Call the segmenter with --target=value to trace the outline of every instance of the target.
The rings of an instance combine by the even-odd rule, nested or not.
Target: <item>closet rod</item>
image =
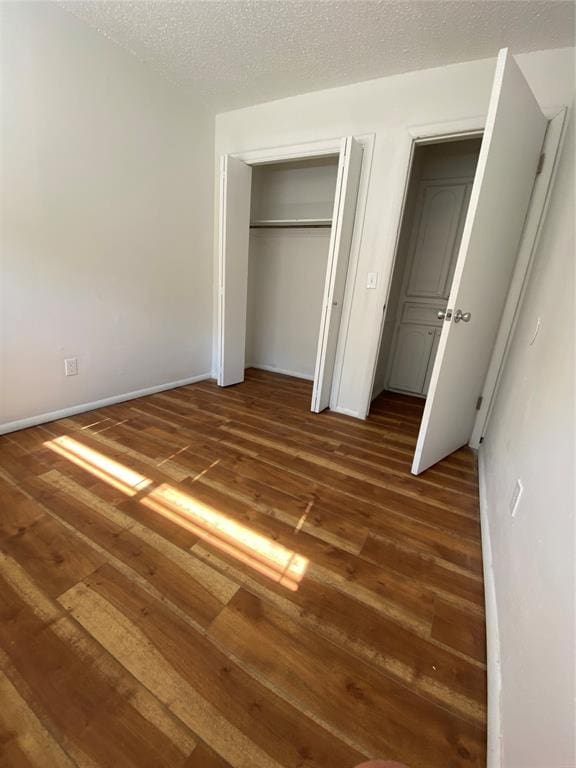
[[[288,224],[251,224],[250,227],[252,229],[280,229],[284,228],[288,229],[307,228],[331,228],[332,224],[330,223],[304,223],[294,224],[290,223]]]

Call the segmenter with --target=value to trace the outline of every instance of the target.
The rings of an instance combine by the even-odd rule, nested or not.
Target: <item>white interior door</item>
[[[352,136],[342,140],[334,205],[331,234],[317,352],[311,410],[319,413],[329,406],[338,337],[355,216],[362,161],[362,147]]]
[[[218,384],[223,387],[244,381],[246,333],[247,293],[251,193],[252,167],[230,156],[222,156],[221,161],[220,188],[219,275],[219,327],[218,342],[219,350]]]
[[[481,393],[513,269],[536,174],[547,123],[522,73],[506,48],[499,53],[482,144],[448,304],[449,311],[443,326],[411,472],[418,474],[468,442],[473,427],[478,397]],[[462,312],[466,317],[457,321]]]

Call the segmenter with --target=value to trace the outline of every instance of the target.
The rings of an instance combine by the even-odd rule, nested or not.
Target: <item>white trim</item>
[[[56,411],[41,414],[28,418],[0,424],[0,435],[54,421],[70,416],[149,395],[203,381],[212,378],[210,372],[192,377],[113,396],[99,400],[73,406]]]
[[[261,364],[257,363],[253,363],[246,366],[246,369],[253,368],[270,372],[293,377],[310,381],[314,381],[314,376],[298,372],[280,368],[270,365]]]
[[[497,602],[494,570],[485,481],[485,469],[482,448],[478,454],[478,467],[483,570],[484,576],[485,607],[487,654],[488,704],[487,711],[487,768],[501,768],[502,760],[501,694],[502,690],[501,656]]]
[[[303,159],[310,157],[318,157],[334,155],[339,155],[341,147],[341,137],[331,139],[281,146],[262,148],[232,154],[231,156],[250,165],[256,165]]]
[[[486,115],[477,115],[475,116],[458,119],[412,126],[408,126],[407,131],[410,137],[410,141],[419,144],[438,143],[444,140],[449,141],[475,137],[483,133],[486,121]]]
[[[546,156],[540,175],[536,178],[515,265],[514,270],[482,391],[482,405],[476,417],[469,444],[473,448],[477,449],[485,433],[494,402],[496,390],[500,380],[516,324],[520,306],[525,292],[548,208],[557,170],[558,162],[565,133],[567,108],[563,108],[550,120],[542,149]]]

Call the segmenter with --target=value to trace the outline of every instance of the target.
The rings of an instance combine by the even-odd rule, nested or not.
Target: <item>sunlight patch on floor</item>
[[[193,533],[204,541],[247,565],[259,573],[293,591],[297,590],[306,572],[309,561],[303,556],[257,532],[179,489],[167,483],[151,488],[154,484],[151,479],[68,436],[62,436],[43,443],[47,448],[129,496],[134,496],[145,491],[144,495],[139,500],[143,505]],[[216,461],[193,479],[197,480],[220,461]],[[308,508],[301,522],[305,520]]]
[[[150,479],[101,453],[84,445],[76,440],[67,436],[62,436],[46,442],[43,445],[51,450],[100,479],[106,482],[129,496],[134,496],[152,484]]]
[[[232,556],[273,580],[294,591],[298,589],[308,567],[308,559],[247,527],[174,487],[164,483],[140,500],[142,504],[184,527],[223,552]]]

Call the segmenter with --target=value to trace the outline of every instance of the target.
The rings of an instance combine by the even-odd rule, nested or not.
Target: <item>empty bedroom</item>
[[[575,475],[574,118],[576,5],[560,0],[0,0],[0,767],[28,768],[575,768]]]

